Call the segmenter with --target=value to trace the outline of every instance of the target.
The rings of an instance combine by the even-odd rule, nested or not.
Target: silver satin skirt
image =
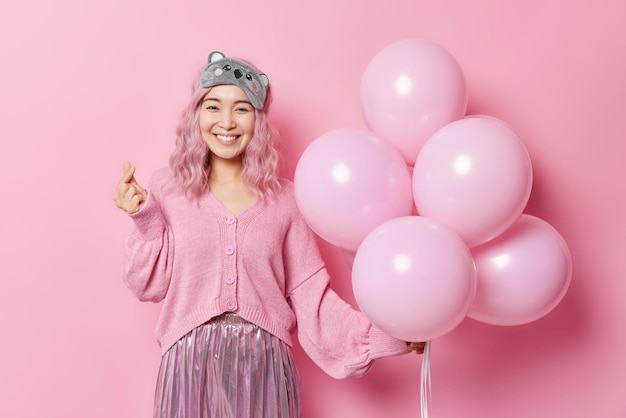
[[[227,313],[211,320],[195,329],[182,338],[166,352],[162,359],[156,387],[154,414],[156,418],[301,418],[300,381],[290,347],[277,337],[232,313]]]

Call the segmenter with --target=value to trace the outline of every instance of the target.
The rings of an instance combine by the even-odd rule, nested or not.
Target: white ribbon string
[[[420,388],[421,412],[421,418],[428,418],[428,402],[430,398],[431,394],[431,381],[430,362],[430,358],[431,342],[427,341],[425,345],[422,359],[422,363],[420,384]]]

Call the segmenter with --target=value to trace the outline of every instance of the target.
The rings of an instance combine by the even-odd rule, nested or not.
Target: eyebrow
[[[202,102],[203,103],[207,101],[214,101],[220,103],[221,103],[221,99],[217,98],[207,97],[205,97]],[[252,106],[251,102],[246,100],[238,100],[233,103],[235,104],[247,104],[251,106]]]

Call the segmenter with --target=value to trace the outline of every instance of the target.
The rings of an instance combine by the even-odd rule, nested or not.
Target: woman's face
[[[227,160],[240,159],[253,136],[256,116],[255,111],[248,98],[242,89],[234,85],[218,85],[211,88],[202,101],[199,119],[199,129],[212,154],[212,158],[218,158]]]

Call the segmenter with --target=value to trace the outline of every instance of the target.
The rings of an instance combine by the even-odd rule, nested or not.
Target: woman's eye
[[[213,111],[218,110],[217,106],[213,105],[209,105],[205,108],[208,110],[209,110]]]
[[[241,113],[245,113],[250,111],[251,110],[245,107],[239,107],[241,108],[237,108],[236,110]]]

